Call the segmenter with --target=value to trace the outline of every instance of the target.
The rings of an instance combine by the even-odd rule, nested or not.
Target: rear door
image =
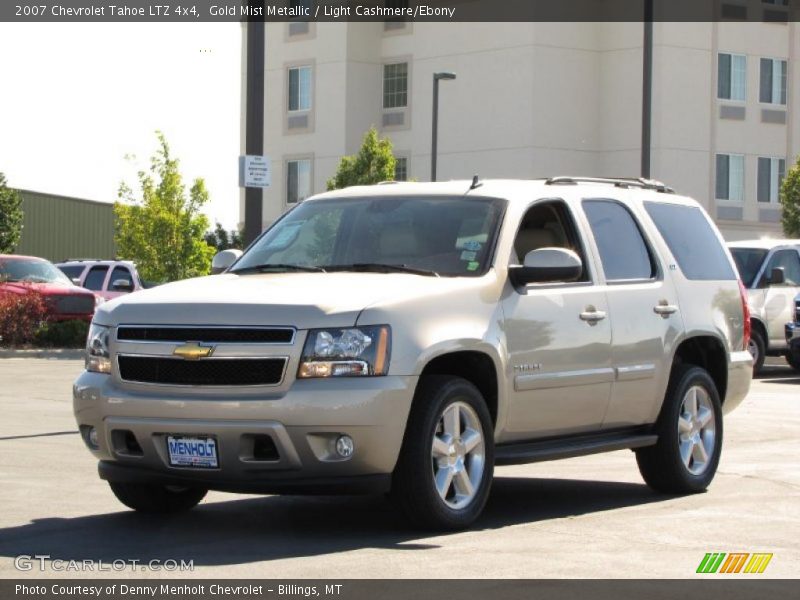
[[[683,329],[677,295],[673,281],[644,232],[641,223],[633,211],[620,200],[630,197],[630,192],[620,192],[619,198],[587,198],[582,201],[582,208],[589,224],[604,275],[612,329],[612,364],[616,373],[608,409],[602,428],[609,429],[633,426],[652,422],[660,407],[669,374],[670,364],[665,358]]]

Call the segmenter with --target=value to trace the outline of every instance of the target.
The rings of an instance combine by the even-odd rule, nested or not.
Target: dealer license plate
[[[218,468],[218,461],[217,444],[215,438],[210,436],[175,436],[171,435],[166,437],[170,466],[209,468]]]

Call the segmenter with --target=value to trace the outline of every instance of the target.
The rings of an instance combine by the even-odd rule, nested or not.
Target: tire
[[[757,327],[752,327],[750,341],[748,345],[748,350],[753,358],[753,375],[757,375],[762,369],[766,356],[766,344],[763,336]]]
[[[147,513],[175,513],[188,511],[196,506],[207,494],[207,490],[194,488],[182,488],[145,484],[109,482],[110,488],[119,501],[128,507],[137,511]]]
[[[716,386],[707,371],[694,365],[679,365],[673,369],[661,413],[655,427],[658,438],[656,445],[635,450],[640,472],[648,486],[658,491],[673,494],[701,493],[709,486],[716,472],[722,448],[723,428],[721,404]],[[695,410],[691,411],[692,397],[696,398]],[[708,458],[701,460],[704,453]]]
[[[797,347],[791,349],[785,356],[787,362],[795,371],[800,372],[800,346],[795,346]]]
[[[491,487],[494,464],[493,426],[486,403],[476,387],[462,378],[447,376],[429,376],[421,379],[412,406],[399,459],[393,475],[392,496],[411,520],[426,529],[455,530],[466,528],[476,520],[485,506]]]

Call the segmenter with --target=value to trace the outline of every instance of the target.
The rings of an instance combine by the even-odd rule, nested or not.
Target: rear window
[[[691,280],[731,280],[737,278],[726,252],[701,209],[697,207],[649,202],[644,202],[645,208],[670,249],[685,277]]]

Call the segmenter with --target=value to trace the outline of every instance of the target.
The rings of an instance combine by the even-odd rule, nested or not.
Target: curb
[[[73,360],[82,359],[84,356],[84,349],[79,349],[65,348],[63,349],[53,348],[51,349],[0,349],[0,359],[22,358],[33,359],[50,359]]]

